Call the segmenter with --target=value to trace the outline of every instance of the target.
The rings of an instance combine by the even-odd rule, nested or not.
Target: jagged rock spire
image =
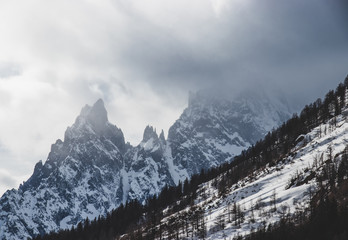
[[[105,125],[108,121],[107,112],[105,108],[104,103],[102,99],[100,99],[91,107],[87,105],[83,108],[81,112],[80,117],[83,117],[87,122],[91,123],[97,132],[100,132],[105,126]]]
[[[159,138],[162,143],[166,142],[165,141],[165,138],[163,129],[162,128]]]
[[[145,142],[152,138],[157,139],[158,139],[158,136],[156,132],[156,129],[155,129],[151,126],[148,125],[148,127],[147,125],[144,131],[143,138],[143,142]]]
[[[89,139],[98,137],[102,136],[108,139],[116,145],[122,153],[125,149],[125,143],[123,134],[121,130],[114,125],[108,122],[107,112],[105,108],[103,100],[99,98],[99,100],[95,102],[93,106],[86,105],[81,111],[74,124],[66,130],[64,141],[68,141],[75,139],[80,139],[81,141],[85,141]]]

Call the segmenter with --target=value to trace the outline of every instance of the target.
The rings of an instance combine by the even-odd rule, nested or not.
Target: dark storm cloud
[[[321,96],[343,80],[348,73],[348,9],[346,0],[175,0],[105,0],[101,1],[67,0],[52,1],[38,0],[35,5],[28,1],[0,1],[0,110],[0,140],[8,151],[0,151],[0,176],[8,176],[0,181],[0,195],[7,183],[15,187],[9,176],[16,176],[17,184],[25,180],[37,160],[46,158],[52,142],[63,137],[66,127],[73,123],[82,106],[93,103],[99,98],[103,98],[109,111],[109,120],[123,129],[126,140],[137,145],[141,139],[144,127],[149,124],[166,131],[180,115],[187,104],[188,90],[207,89],[213,93],[235,96],[244,88],[267,89],[273,94],[286,96],[297,109]]]
[[[319,96],[343,80],[348,71],[348,31],[346,26],[344,10],[348,6],[341,1],[312,0],[304,1],[297,0],[289,1],[265,0],[267,1],[250,1],[248,5],[237,11],[231,8],[223,12],[216,18],[197,26],[189,42],[174,30],[169,32],[166,25],[160,26],[146,19],[141,20],[140,30],[135,32],[134,37],[122,54],[123,63],[132,70],[137,69],[138,77],[151,83],[155,90],[167,92],[168,86],[187,89],[195,89],[212,85],[229,85],[233,88],[238,88],[258,82],[263,83],[266,87],[275,83],[282,88],[301,105]]]

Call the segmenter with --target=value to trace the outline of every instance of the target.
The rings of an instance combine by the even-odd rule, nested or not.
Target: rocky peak
[[[100,99],[91,107],[87,105],[82,109],[80,116],[81,117],[85,118],[85,120],[91,124],[96,132],[101,132],[105,126],[108,121],[107,112],[105,108],[104,103],[102,99]]]
[[[204,119],[211,115],[213,115],[217,112],[218,114],[227,110],[230,109],[231,101],[229,98],[223,95],[217,95],[207,90],[201,90],[195,93],[191,92],[189,94],[189,103],[187,108],[185,109],[184,114],[187,117],[200,118]]]
[[[65,141],[71,139],[83,137],[89,135],[101,135],[105,133],[107,128],[109,124],[106,110],[104,104],[103,100],[99,99],[92,107],[88,105],[82,108],[80,115],[76,119],[75,123],[70,127],[67,130],[65,134]]]
[[[246,103],[241,106],[240,102],[230,105],[225,102],[220,102],[220,95],[215,99],[210,90],[204,93],[191,93],[189,106],[170,129],[166,141],[163,130],[158,137],[155,129],[151,125],[145,128],[142,142],[136,147],[125,143],[122,130],[108,122],[107,112],[101,99],[92,106],[85,106],[73,125],[66,130],[64,142],[59,140],[53,145],[45,164],[39,162],[35,167],[33,176],[22,186],[18,192],[7,192],[10,200],[0,199],[0,235],[0,239],[21,239],[51,231],[56,231],[74,226],[86,216],[91,219],[100,214],[104,214],[120,204],[132,199],[143,201],[148,197],[159,193],[165,185],[172,185],[199,172],[202,168],[206,169],[231,160],[238,153],[252,144],[251,140],[257,140],[260,123],[268,123],[268,118],[264,121],[260,121],[250,109],[263,109],[264,104],[260,106]],[[5,211],[3,207],[9,205],[14,206]]]
[[[165,143],[165,138],[163,128],[160,134],[159,139],[162,143]]]
[[[146,126],[145,131],[144,129],[143,140],[141,141],[146,142],[152,138],[154,139],[158,139],[158,136],[156,132],[156,128],[155,130],[152,126],[147,125],[149,126]]]

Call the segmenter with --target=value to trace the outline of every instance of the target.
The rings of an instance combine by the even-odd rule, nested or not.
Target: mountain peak
[[[107,112],[105,108],[104,103],[102,99],[98,99],[90,109],[90,110],[88,114],[88,118],[96,123],[98,122],[101,123],[105,124],[108,121]]]
[[[105,109],[104,102],[100,97],[94,104],[93,107],[96,108],[101,108]]]
[[[217,94],[213,94],[215,93],[214,91],[210,91],[207,89],[202,89],[196,92],[189,92],[189,95],[188,108],[205,108],[209,106],[211,106],[217,103],[219,103],[220,104],[229,100],[226,96]]]
[[[104,103],[102,99],[98,99],[91,108],[89,105],[86,105],[81,111],[81,112],[80,116],[84,118],[93,125],[93,126],[97,131],[103,129],[108,121],[107,112],[105,108]]]
[[[87,134],[104,134],[108,131],[107,128],[109,124],[108,119],[107,112],[105,108],[103,100],[99,99],[91,106],[86,104],[82,109],[80,114],[77,118],[75,122],[72,127],[68,127],[68,128],[65,134],[65,140],[75,138],[82,135]]]
[[[143,138],[143,142],[145,142],[152,138],[157,139],[158,137],[157,132],[156,134],[156,129],[155,129],[151,126],[148,125],[148,127],[147,125],[144,131]]]
[[[163,128],[160,134],[159,139],[164,143],[165,142],[165,138]]]
[[[104,101],[102,99],[98,99],[93,105],[94,106],[91,106],[87,104],[83,107],[81,111],[80,116],[87,117],[91,112],[100,111],[104,111],[106,114],[105,104],[104,106]]]

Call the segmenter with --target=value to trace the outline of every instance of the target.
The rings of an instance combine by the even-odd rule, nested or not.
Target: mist
[[[248,89],[255,91],[262,89],[272,94],[286,98],[292,108],[296,111],[338,85],[348,74],[348,53],[347,4],[343,0],[331,2],[324,0],[291,1],[267,0],[202,0],[185,1],[153,0],[142,2],[132,0],[94,1],[50,1],[38,0],[34,3],[26,1],[1,1],[0,6],[0,30],[2,34],[0,41],[0,170],[0,191],[17,186],[31,174],[35,163],[41,159],[46,160],[50,145],[63,136],[67,126],[71,125],[85,104],[92,104],[99,98],[104,99],[109,116],[109,121],[121,128],[127,141],[135,145],[140,142],[144,128],[149,124],[166,132],[187,105],[189,91],[208,89],[214,94],[233,97]]]

